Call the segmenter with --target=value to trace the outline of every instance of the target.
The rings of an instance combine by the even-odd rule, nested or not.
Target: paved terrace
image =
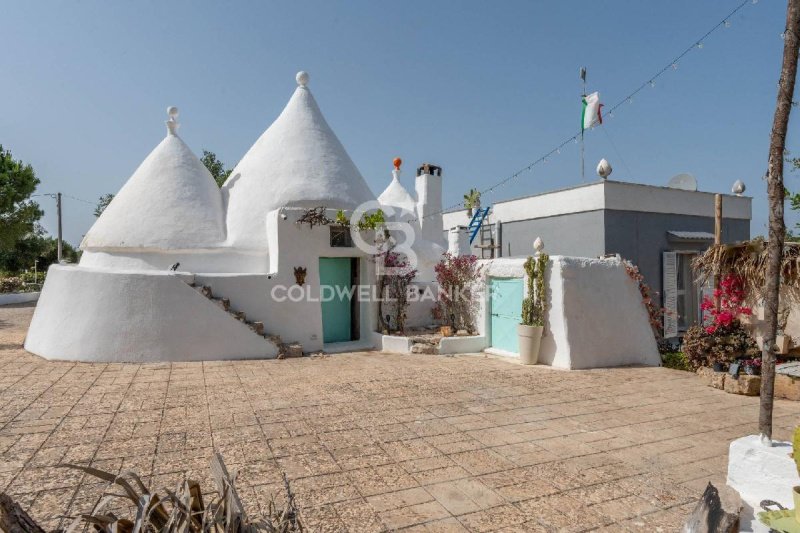
[[[166,364],[84,364],[45,361],[20,348],[33,308],[11,305],[0,309],[0,485],[48,527],[58,526],[60,513],[88,510],[104,486],[79,473],[54,467],[61,462],[88,463],[109,471],[135,470],[157,487],[174,487],[186,474],[208,484],[208,461],[214,449],[221,450],[230,469],[239,469],[238,484],[249,511],[263,510],[280,486],[281,471],[289,475],[310,531],[573,531],[597,529],[608,531],[676,531],[709,480],[724,483],[728,441],[756,430],[758,399],[736,396],[703,386],[694,375],[657,367],[567,372],[541,367],[528,368],[481,356],[452,357],[356,353],[302,360]],[[800,414],[798,403],[776,401],[777,436],[785,438]]]

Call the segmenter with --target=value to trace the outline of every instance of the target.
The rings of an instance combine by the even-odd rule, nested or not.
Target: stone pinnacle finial
[[[298,85],[303,87],[307,86],[307,85],[309,81],[309,75],[306,71],[301,71],[296,74],[296,81]]]
[[[533,245],[535,251],[536,251],[537,255],[543,251],[544,247],[544,243],[541,237],[537,237],[534,242]]]
[[[179,112],[178,108],[174,106],[167,107],[167,112],[169,119],[165,122],[167,126],[168,130],[168,134],[175,135],[180,125],[177,119]]]

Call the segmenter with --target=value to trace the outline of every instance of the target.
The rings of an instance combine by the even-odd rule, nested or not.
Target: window
[[[354,247],[349,227],[338,226],[329,226],[330,230],[330,247]]]

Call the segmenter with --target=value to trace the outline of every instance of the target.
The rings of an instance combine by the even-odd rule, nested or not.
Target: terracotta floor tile
[[[405,356],[367,352],[280,361],[226,361],[144,364],[91,364],[43,360],[20,349],[34,307],[23,305],[0,308],[0,486],[51,529],[59,526],[54,507],[73,505],[61,513],[86,511],[106,486],[83,473],[54,468],[64,461],[113,471],[134,470],[155,488],[173,487],[187,475],[199,480],[207,492],[213,490],[207,463],[215,451],[222,453],[230,471],[238,471],[238,487],[247,508],[264,511],[272,497],[283,499],[283,474],[287,474],[309,531],[387,531],[404,527],[412,531],[577,531],[590,527],[611,531],[677,531],[708,481],[725,482],[729,441],[757,430],[758,398],[733,396],[706,387],[692,374],[661,368],[626,368],[565,372],[542,367],[525,367],[488,357]],[[800,413],[800,403],[776,400],[774,423],[776,438],[787,439]]]

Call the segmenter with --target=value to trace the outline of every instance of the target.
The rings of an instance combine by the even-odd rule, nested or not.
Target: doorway
[[[521,309],[523,298],[523,278],[489,278],[490,300],[489,304],[490,308],[490,346],[512,353],[519,353],[519,345],[517,327],[521,322]]]
[[[359,307],[355,292],[358,282],[359,263],[357,258],[344,257],[340,258],[332,258],[320,257],[319,261],[321,310],[323,333],[323,343],[330,343],[343,342],[358,340],[359,336]]]

